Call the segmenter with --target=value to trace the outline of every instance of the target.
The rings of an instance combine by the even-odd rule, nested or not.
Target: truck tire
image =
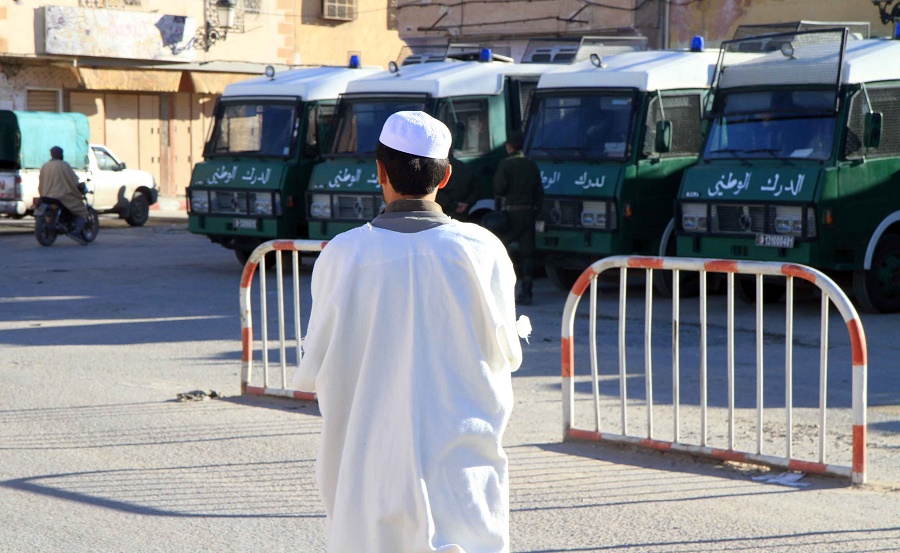
[[[149,200],[145,194],[138,192],[133,197],[129,205],[126,221],[130,226],[139,227],[144,225],[147,221],[149,217]]]
[[[900,311],[900,236],[893,234],[884,234],[876,245],[870,269],[854,271],[853,280],[853,288],[857,303],[861,310],[872,313],[888,313]]]
[[[684,298],[691,297],[697,297],[700,293],[700,277],[698,273],[691,271],[686,272],[680,272],[679,281],[679,296]],[[674,272],[669,270],[658,270],[653,272],[653,285],[656,292],[662,297],[671,298],[673,295],[673,278]],[[675,257],[677,252],[676,243],[676,239],[674,233],[669,233],[666,241],[665,248],[661,250],[665,257]]]
[[[735,296],[740,300],[749,304],[755,304],[756,300],[756,280],[755,275],[735,275],[734,281],[735,291]],[[781,301],[785,297],[786,291],[786,283],[774,281],[768,281],[764,276],[763,281],[763,304],[772,304]]]
[[[582,272],[574,269],[567,269],[545,264],[545,271],[549,281],[557,288],[562,291],[569,291],[572,287]]]

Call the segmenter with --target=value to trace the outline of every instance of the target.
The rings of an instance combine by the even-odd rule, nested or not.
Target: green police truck
[[[717,62],[717,52],[703,51],[702,39],[696,38],[690,50],[640,51],[622,53],[605,58],[598,57],[540,77],[526,139],[526,153],[540,165],[546,198],[537,222],[536,246],[543,258],[548,277],[562,289],[568,289],[584,268],[600,257],[622,254],[661,255],[675,250],[672,235],[673,203],[685,168],[696,162],[701,144],[702,107]]]
[[[685,172],[677,200],[677,252],[679,256],[795,262],[827,270],[852,285],[859,305],[870,312],[900,311],[900,61],[900,40],[878,39],[851,40],[846,28],[784,33],[724,42],[717,69],[708,131],[700,162]],[[747,298],[755,297],[754,283],[738,280],[739,290]],[[765,53],[750,60],[742,59],[741,52],[763,49]],[[779,297],[777,291],[766,295],[770,300]]]
[[[215,109],[215,122],[204,150],[204,161],[195,165],[187,191],[189,230],[234,251],[238,260],[244,264],[250,253],[262,242],[278,238],[291,239],[308,237],[304,199],[312,168],[320,159],[320,145],[324,138],[339,95],[351,81],[380,72],[379,68],[363,68],[356,57],[348,67],[324,67],[299,69],[252,79],[227,86]]]
[[[532,92],[542,74],[560,68],[555,63],[566,62],[587,55],[589,38],[571,43],[553,45],[548,42],[537,42],[526,49],[526,58],[532,63],[513,63],[512,59],[494,54],[490,49],[463,45],[450,45],[441,55],[415,54],[406,58],[400,66],[394,63],[389,71],[350,83],[341,98],[335,117],[334,132],[323,162],[315,167],[310,183],[308,210],[311,238],[330,239],[339,233],[363,224],[376,216],[384,205],[377,179],[374,152],[383,123],[394,112],[405,110],[424,110],[446,123],[454,138],[453,152],[456,159],[468,165],[476,175],[481,189],[481,199],[469,207],[468,218],[475,221],[494,208],[491,180],[499,161],[506,156],[505,142],[508,131],[522,131]]]

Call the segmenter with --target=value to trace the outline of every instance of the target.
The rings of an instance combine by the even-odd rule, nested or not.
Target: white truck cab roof
[[[900,40],[880,39],[849,41],[844,60],[843,84],[849,84],[893,80],[900,80]]]
[[[231,84],[226,86],[222,96],[225,99],[237,97],[278,97],[301,98],[307,101],[335,99],[344,92],[349,82],[379,73],[384,70],[376,67],[363,67],[357,68],[330,66],[296,69],[275,74],[272,78],[262,76]]]
[[[496,95],[503,91],[505,76],[538,76],[549,71],[559,70],[561,66],[557,64],[530,63],[523,64],[494,61],[486,62],[450,60],[401,66],[396,73],[385,71],[373,76],[353,81],[347,85],[346,92],[356,94],[360,93],[379,94],[383,93],[412,94],[428,94],[435,98],[465,96]]]
[[[684,50],[665,50],[661,51],[645,51],[624,53],[602,58],[602,67],[597,67],[590,61],[581,62],[563,69],[542,76],[537,89],[586,88],[627,88],[645,91],[704,88],[710,87],[719,55],[718,51],[707,50],[699,52]]]

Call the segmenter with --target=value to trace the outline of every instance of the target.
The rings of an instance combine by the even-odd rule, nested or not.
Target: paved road
[[[282,399],[239,396],[238,267],[231,253],[185,231],[183,216],[156,213],[147,227],[134,229],[114,220],[103,220],[98,241],[85,248],[63,238],[51,248],[40,248],[27,228],[9,231],[11,220],[0,220],[0,247],[4,260],[0,281],[0,455],[0,552],[194,551],[322,551],[325,523],[315,490],[313,468],[320,421],[315,406]],[[517,402],[505,444],[511,460],[512,540],[514,552],[615,551],[638,552],[851,552],[900,551],[900,394],[895,333],[900,316],[865,318],[870,348],[870,484],[860,490],[828,478],[805,477],[808,487],[792,488],[753,481],[761,473],[750,468],[592,444],[560,443],[559,320],[565,295],[539,279],[535,305],[523,310],[532,317],[535,328],[522,369],[513,377]],[[197,389],[219,391],[226,398],[195,402],[176,402],[176,394]],[[642,360],[642,325],[629,334],[629,355]],[[808,318],[817,320],[817,304],[809,301],[797,307]],[[579,408],[590,405],[588,386],[579,385]],[[600,370],[604,379],[614,378],[614,367],[606,360]],[[778,342],[777,323],[767,323],[769,341]],[[835,356],[840,357],[847,346],[835,337]],[[615,320],[612,314],[601,312],[601,327]],[[663,358],[655,364],[662,381],[666,370]],[[837,359],[830,369],[835,376],[843,369]],[[629,390],[642,389],[638,378]],[[837,393],[836,407],[847,400]],[[654,329],[654,342],[665,333]]]

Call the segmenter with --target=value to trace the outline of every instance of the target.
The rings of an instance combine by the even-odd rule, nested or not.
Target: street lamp
[[[888,5],[897,0],[872,0],[873,4],[878,7],[881,20],[883,24],[895,23],[900,22],[900,2],[895,3],[890,11],[888,11]]]
[[[213,0],[206,0],[205,5],[205,24],[203,28],[198,30],[194,38],[194,45],[201,48],[205,51],[209,51],[210,47],[219,40],[225,40],[229,29],[234,27],[236,11],[236,6],[237,0]],[[211,21],[213,13],[209,6],[213,5],[215,13],[215,22]]]

